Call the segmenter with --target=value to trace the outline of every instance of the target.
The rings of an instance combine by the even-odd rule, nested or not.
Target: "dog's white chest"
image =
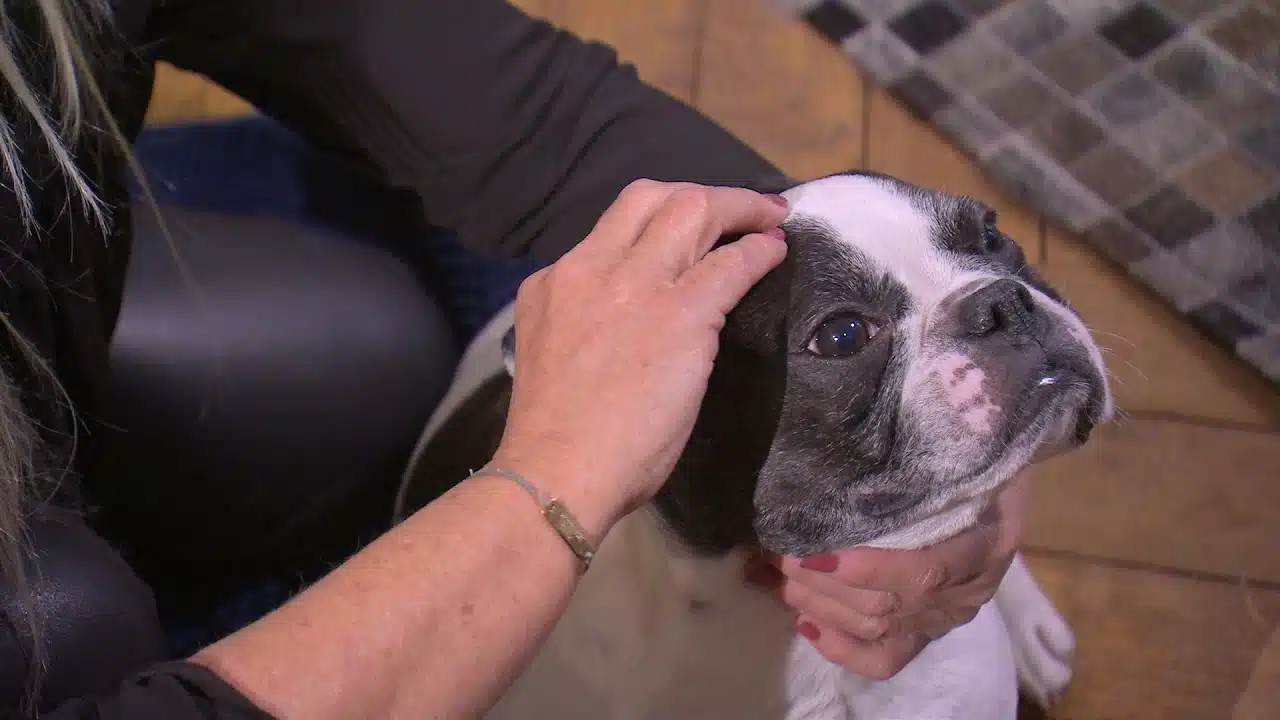
[[[697,720],[714,717],[738,720],[989,720],[1010,717],[1014,707],[1013,663],[1004,626],[992,603],[972,622],[931,645],[922,656],[889,683],[874,683],[858,678],[829,662],[795,633],[792,613],[777,600],[740,582],[741,555],[712,560],[690,557],[662,532],[658,518],[644,510],[624,520],[607,539],[567,611],[537,658],[488,716],[489,720]]]

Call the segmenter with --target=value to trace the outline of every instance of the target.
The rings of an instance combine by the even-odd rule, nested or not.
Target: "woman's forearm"
[[[496,465],[522,472],[545,494],[561,500],[597,543],[626,511],[650,501],[674,468],[698,416],[727,312],[787,253],[777,225],[786,215],[785,202],[740,189],[679,186],[644,181],[628,187],[575,252],[525,281],[517,298],[517,364],[508,416]],[[209,668],[266,711],[283,718],[468,718],[481,716],[533,656],[567,605],[578,578],[577,558],[542,516],[526,490],[506,478],[482,475],[467,480],[414,515],[278,611],[199,654],[193,661]],[[741,239],[712,250],[720,235],[747,232]]]
[[[455,718],[480,716],[533,655],[568,602],[578,575],[575,557],[539,514],[536,504],[519,486],[502,478],[476,476],[430,504],[277,611],[196,655],[192,661],[209,667],[268,712],[283,718]],[[601,537],[614,518],[615,510],[583,493],[561,493],[593,538]]]

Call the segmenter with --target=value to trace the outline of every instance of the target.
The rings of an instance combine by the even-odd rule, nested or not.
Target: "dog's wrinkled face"
[[[785,224],[790,250],[785,264],[758,286],[730,317],[707,401],[685,458],[658,502],[678,532],[709,551],[743,540],[747,520],[765,548],[788,554],[806,554],[862,544],[909,546],[935,541],[973,524],[996,491],[1040,452],[1084,442],[1093,426],[1111,416],[1112,402],[1100,353],[1082,322],[1026,264],[1020,248],[998,230],[993,212],[973,199],[946,195],[878,175],[849,173],[809,182],[786,191],[792,212]],[[744,481],[755,485],[750,509],[740,499]]]

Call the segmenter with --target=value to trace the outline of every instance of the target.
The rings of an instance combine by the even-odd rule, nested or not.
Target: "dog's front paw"
[[[1024,692],[1047,710],[1065,691],[1072,677],[1075,646],[1075,636],[1068,623],[1037,584],[1020,557],[1015,560],[997,594],[997,602],[1010,636],[1018,676]]]
[[[1043,605],[1022,615],[1009,629],[1013,641],[1015,661],[1020,681],[1025,691],[1046,709],[1055,702],[1067,688],[1073,673],[1072,665],[1075,647],[1074,635],[1067,622],[1046,599]]]

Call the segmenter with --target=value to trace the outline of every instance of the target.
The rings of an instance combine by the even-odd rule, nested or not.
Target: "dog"
[[[793,557],[856,546],[917,549],[970,529],[1013,476],[1035,460],[1082,446],[1095,426],[1111,418],[1113,402],[1102,357],[1081,318],[1027,263],[1018,244],[1000,231],[995,213],[975,199],[927,189],[879,173],[849,172],[801,183],[786,190],[788,256],[728,316],[708,390],[692,436],[669,481],[650,505],[626,517],[607,537],[548,642],[488,716],[494,720],[556,718],[910,720],[997,720],[1016,717],[1019,688],[1046,706],[1066,688],[1072,674],[1073,632],[1017,556],[992,600],[972,620],[935,641],[893,678],[877,682],[861,678],[830,662],[794,630],[794,614],[771,594],[743,583],[742,567],[754,547]],[[426,428],[398,498],[397,515],[404,518],[490,459],[502,434],[514,366],[513,313],[509,306],[471,343],[448,393]]]

